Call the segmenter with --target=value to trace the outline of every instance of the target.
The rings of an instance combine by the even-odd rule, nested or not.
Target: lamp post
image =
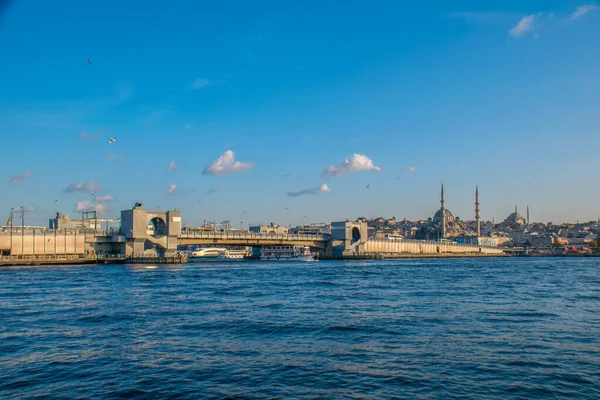
[[[247,211],[243,211],[240,218],[241,222],[240,220],[240,229],[243,230],[243,218],[246,212]]]
[[[22,236],[21,241],[21,258],[25,257],[24,256],[24,206],[21,206],[21,220],[22,224],[21,229]]]
[[[57,218],[53,221],[54,233],[54,258],[56,258],[57,248],[57,231],[58,219],[58,215],[56,215],[55,218]]]
[[[97,197],[95,193],[91,193],[91,194],[94,198],[94,220],[95,218],[94,227],[94,235],[96,234],[97,224]]]
[[[307,217],[308,216],[304,216],[302,219],[302,225],[304,225],[304,221]]]
[[[203,201],[199,200],[196,202],[200,203],[201,207],[202,223],[202,228],[206,228],[205,227],[204,210]]]
[[[288,211],[288,229],[291,229],[291,212],[289,208],[288,207],[284,208]]]
[[[13,213],[13,209],[11,206],[10,213],[10,248],[11,256],[14,256],[13,251]]]

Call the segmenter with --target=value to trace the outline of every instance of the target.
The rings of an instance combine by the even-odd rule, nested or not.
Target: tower
[[[476,186],[475,201],[475,216],[477,227],[477,237],[481,237],[480,224],[480,209],[478,186]]]
[[[443,184],[442,182],[441,189],[441,206],[442,222],[441,224],[440,235],[442,239],[445,238],[446,230],[446,212],[445,207],[444,188]]]
[[[530,223],[530,218],[529,207],[527,204],[526,217],[526,222],[528,226]]]

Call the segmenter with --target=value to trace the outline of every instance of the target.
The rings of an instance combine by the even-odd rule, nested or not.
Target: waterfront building
[[[279,225],[278,225],[271,223],[268,225],[259,225],[249,226],[249,232],[255,233],[272,234],[286,234],[288,233],[288,229]]]
[[[61,212],[57,212],[54,218],[48,219],[48,229],[86,229],[99,230],[104,229],[108,230],[112,227],[111,224],[118,223],[118,221],[104,218],[93,218],[71,219],[68,215]]]

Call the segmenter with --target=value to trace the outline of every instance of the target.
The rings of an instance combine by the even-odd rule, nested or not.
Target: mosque
[[[529,206],[527,206],[527,219],[523,218],[518,212],[516,204],[515,207],[515,211],[508,216],[500,225],[513,228],[521,228],[525,226],[525,225],[529,225]]]
[[[440,209],[435,213],[433,217],[428,219],[426,224],[420,227],[416,233],[415,238],[421,240],[440,240],[448,238],[454,238],[465,235],[482,239],[480,212],[479,191],[477,185],[475,192],[475,221],[463,221],[458,217],[453,215],[451,211],[446,208],[444,188],[442,183],[440,195]],[[525,218],[519,214],[516,205],[515,210],[501,223],[497,225],[502,228],[508,228],[515,231],[522,231],[526,229],[529,224],[529,206],[527,206],[527,216]],[[486,223],[484,221],[485,230],[493,229],[494,225],[490,222]]]
[[[457,237],[463,235],[468,232],[470,232],[477,237],[481,237],[480,207],[478,186],[476,186],[475,195],[475,223],[464,221],[459,218],[454,216],[451,211],[446,208],[444,188],[443,184],[441,185],[440,200],[441,208],[434,214],[433,218],[430,218],[427,226],[421,228],[417,235],[419,239],[439,240],[451,237]]]

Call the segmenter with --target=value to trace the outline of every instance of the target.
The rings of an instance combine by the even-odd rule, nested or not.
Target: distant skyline
[[[600,9],[596,2],[547,1],[435,2],[422,6],[396,1],[329,3],[316,2],[236,1],[214,4],[183,1],[172,4],[151,0],[142,5],[111,0],[95,4],[68,0],[57,3],[29,0],[12,0],[0,14],[0,134],[2,138],[0,224],[4,225],[12,207],[26,206],[26,223],[44,225],[57,210],[76,218],[95,207],[104,216],[114,218],[140,200],[146,209],[181,209],[187,226],[200,224],[202,212],[208,220],[232,220],[232,225],[275,222],[287,226],[289,209],[292,224],[373,217],[427,219],[439,209],[439,186],[444,183],[447,209],[462,219],[474,219],[474,186],[479,185],[482,219],[500,221],[513,212],[516,203],[523,214],[529,204],[532,221],[557,223],[596,220],[600,215],[600,51]]]

